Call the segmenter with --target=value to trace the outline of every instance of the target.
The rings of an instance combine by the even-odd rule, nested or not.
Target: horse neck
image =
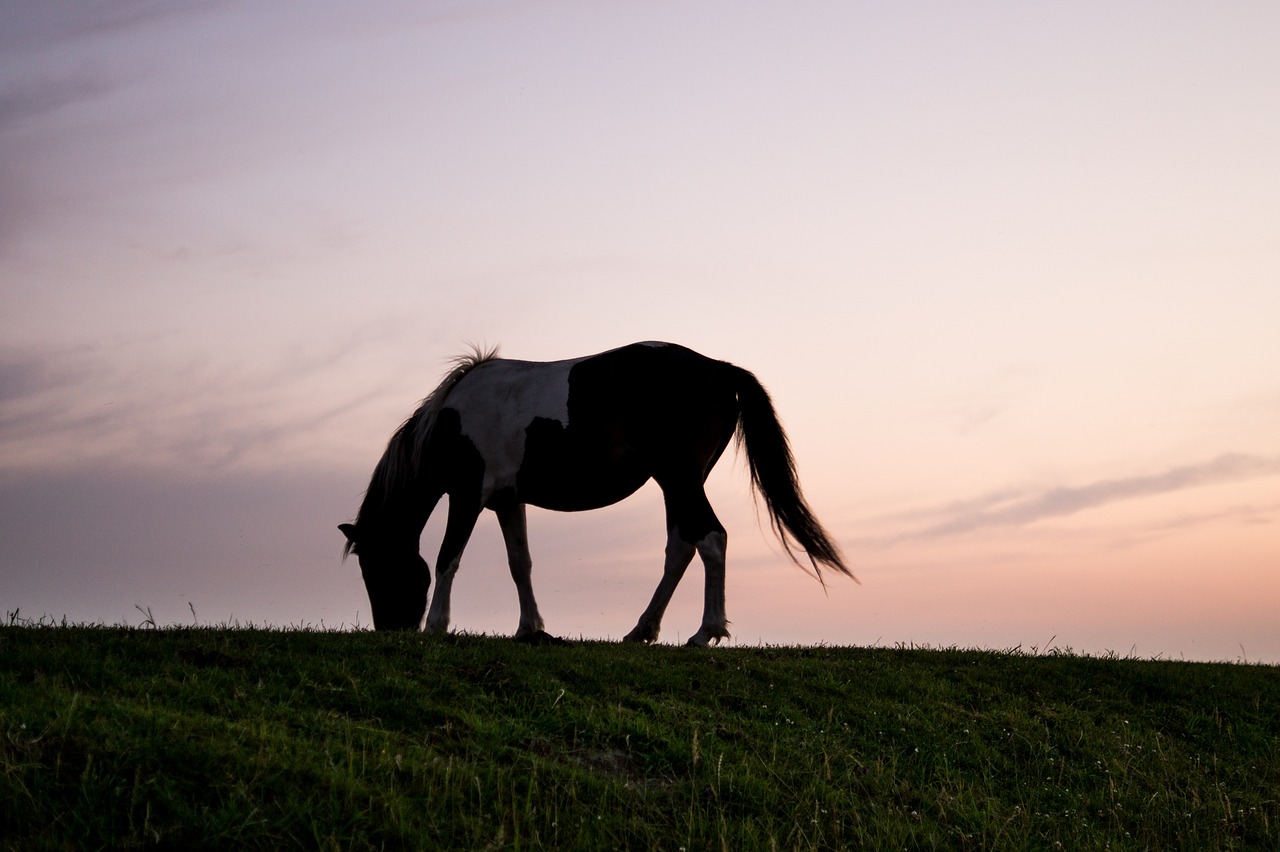
[[[431,513],[443,495],[443,490],[420,478],[398,483],[396,488],[377,487],[376,477],[362,503],[357,518],[357,525],[363,529],[384,538],[410,538],[415,541],[421,534]]]

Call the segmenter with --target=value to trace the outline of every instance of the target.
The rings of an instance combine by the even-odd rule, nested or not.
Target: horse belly
[[[518,498],[523,502],[543,508],[559,511],[583,511],[611,505],[631,495],[649,480],[648,470],[636,454],[624,445],[599,437],[585,440],[572,429],[566,430],[556,421],[536,421],[528,428],[524,458],[516,481]]]

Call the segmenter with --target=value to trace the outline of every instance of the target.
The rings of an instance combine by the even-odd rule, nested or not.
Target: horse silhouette
[[[607,506],[626,498],[652,478],[664,493],[667,533],[663,576],[646,609],[624,641],[655,642],[665,609],[696,552],[705,570],[705,601],[701,626],[687,643],[701,647],[729,636],[725,608],[725,559],[727,535],[705,495],[704,482],[735,434],[745,454],[753,488],[762,497],[773,528],[793,561],[792,543],[805,552],[820,581],[823,564],[853,578],[839,551],[802,497],[791,450],[768,394],[751,372],[677,345],[651,341],[571,360],[534,362],[498,358],[496,350],[464,357],[393,436],[376,468],[354,523],[339,525],[347,540],[343,555],[357,554],[377,629],[418,629],[425,611],[427,631],[448,630],[451,588],[465,547],[482,509],[493,510],[499,521],[521,610],[515,639],[557,642],[545,632],[533,591],[525,505],[561,511],[583,511]],[[437,561],[436,589],[427,612],[430,571],[419,553],[419,537],[434,507],[448,494],[448,518]]]

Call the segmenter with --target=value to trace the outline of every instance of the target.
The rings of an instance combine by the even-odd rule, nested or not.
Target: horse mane
[[[438,416],[450,393],[463,378],[477,366],[498,359],[499,346],[484,348],[472,344],[470,352],[451,359],[449,368],[438,385],[419,405],[413,414],[403,422],[392,436],[382,457],[375,468],[371,481],[355,521],[355,526],[359,529],[362,518],[366,518],[371,508],[383,506],[390,498],[412,487],[417,480],[423,450],[430,438]],[[355,543],[348,540],[343,553],[344,559],[353,550]]]

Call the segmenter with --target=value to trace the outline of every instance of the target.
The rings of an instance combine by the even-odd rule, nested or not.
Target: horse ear
[[[356,543],[356,528],[353,524],[339,524],[338,527],[348,540],[352,544]]]

